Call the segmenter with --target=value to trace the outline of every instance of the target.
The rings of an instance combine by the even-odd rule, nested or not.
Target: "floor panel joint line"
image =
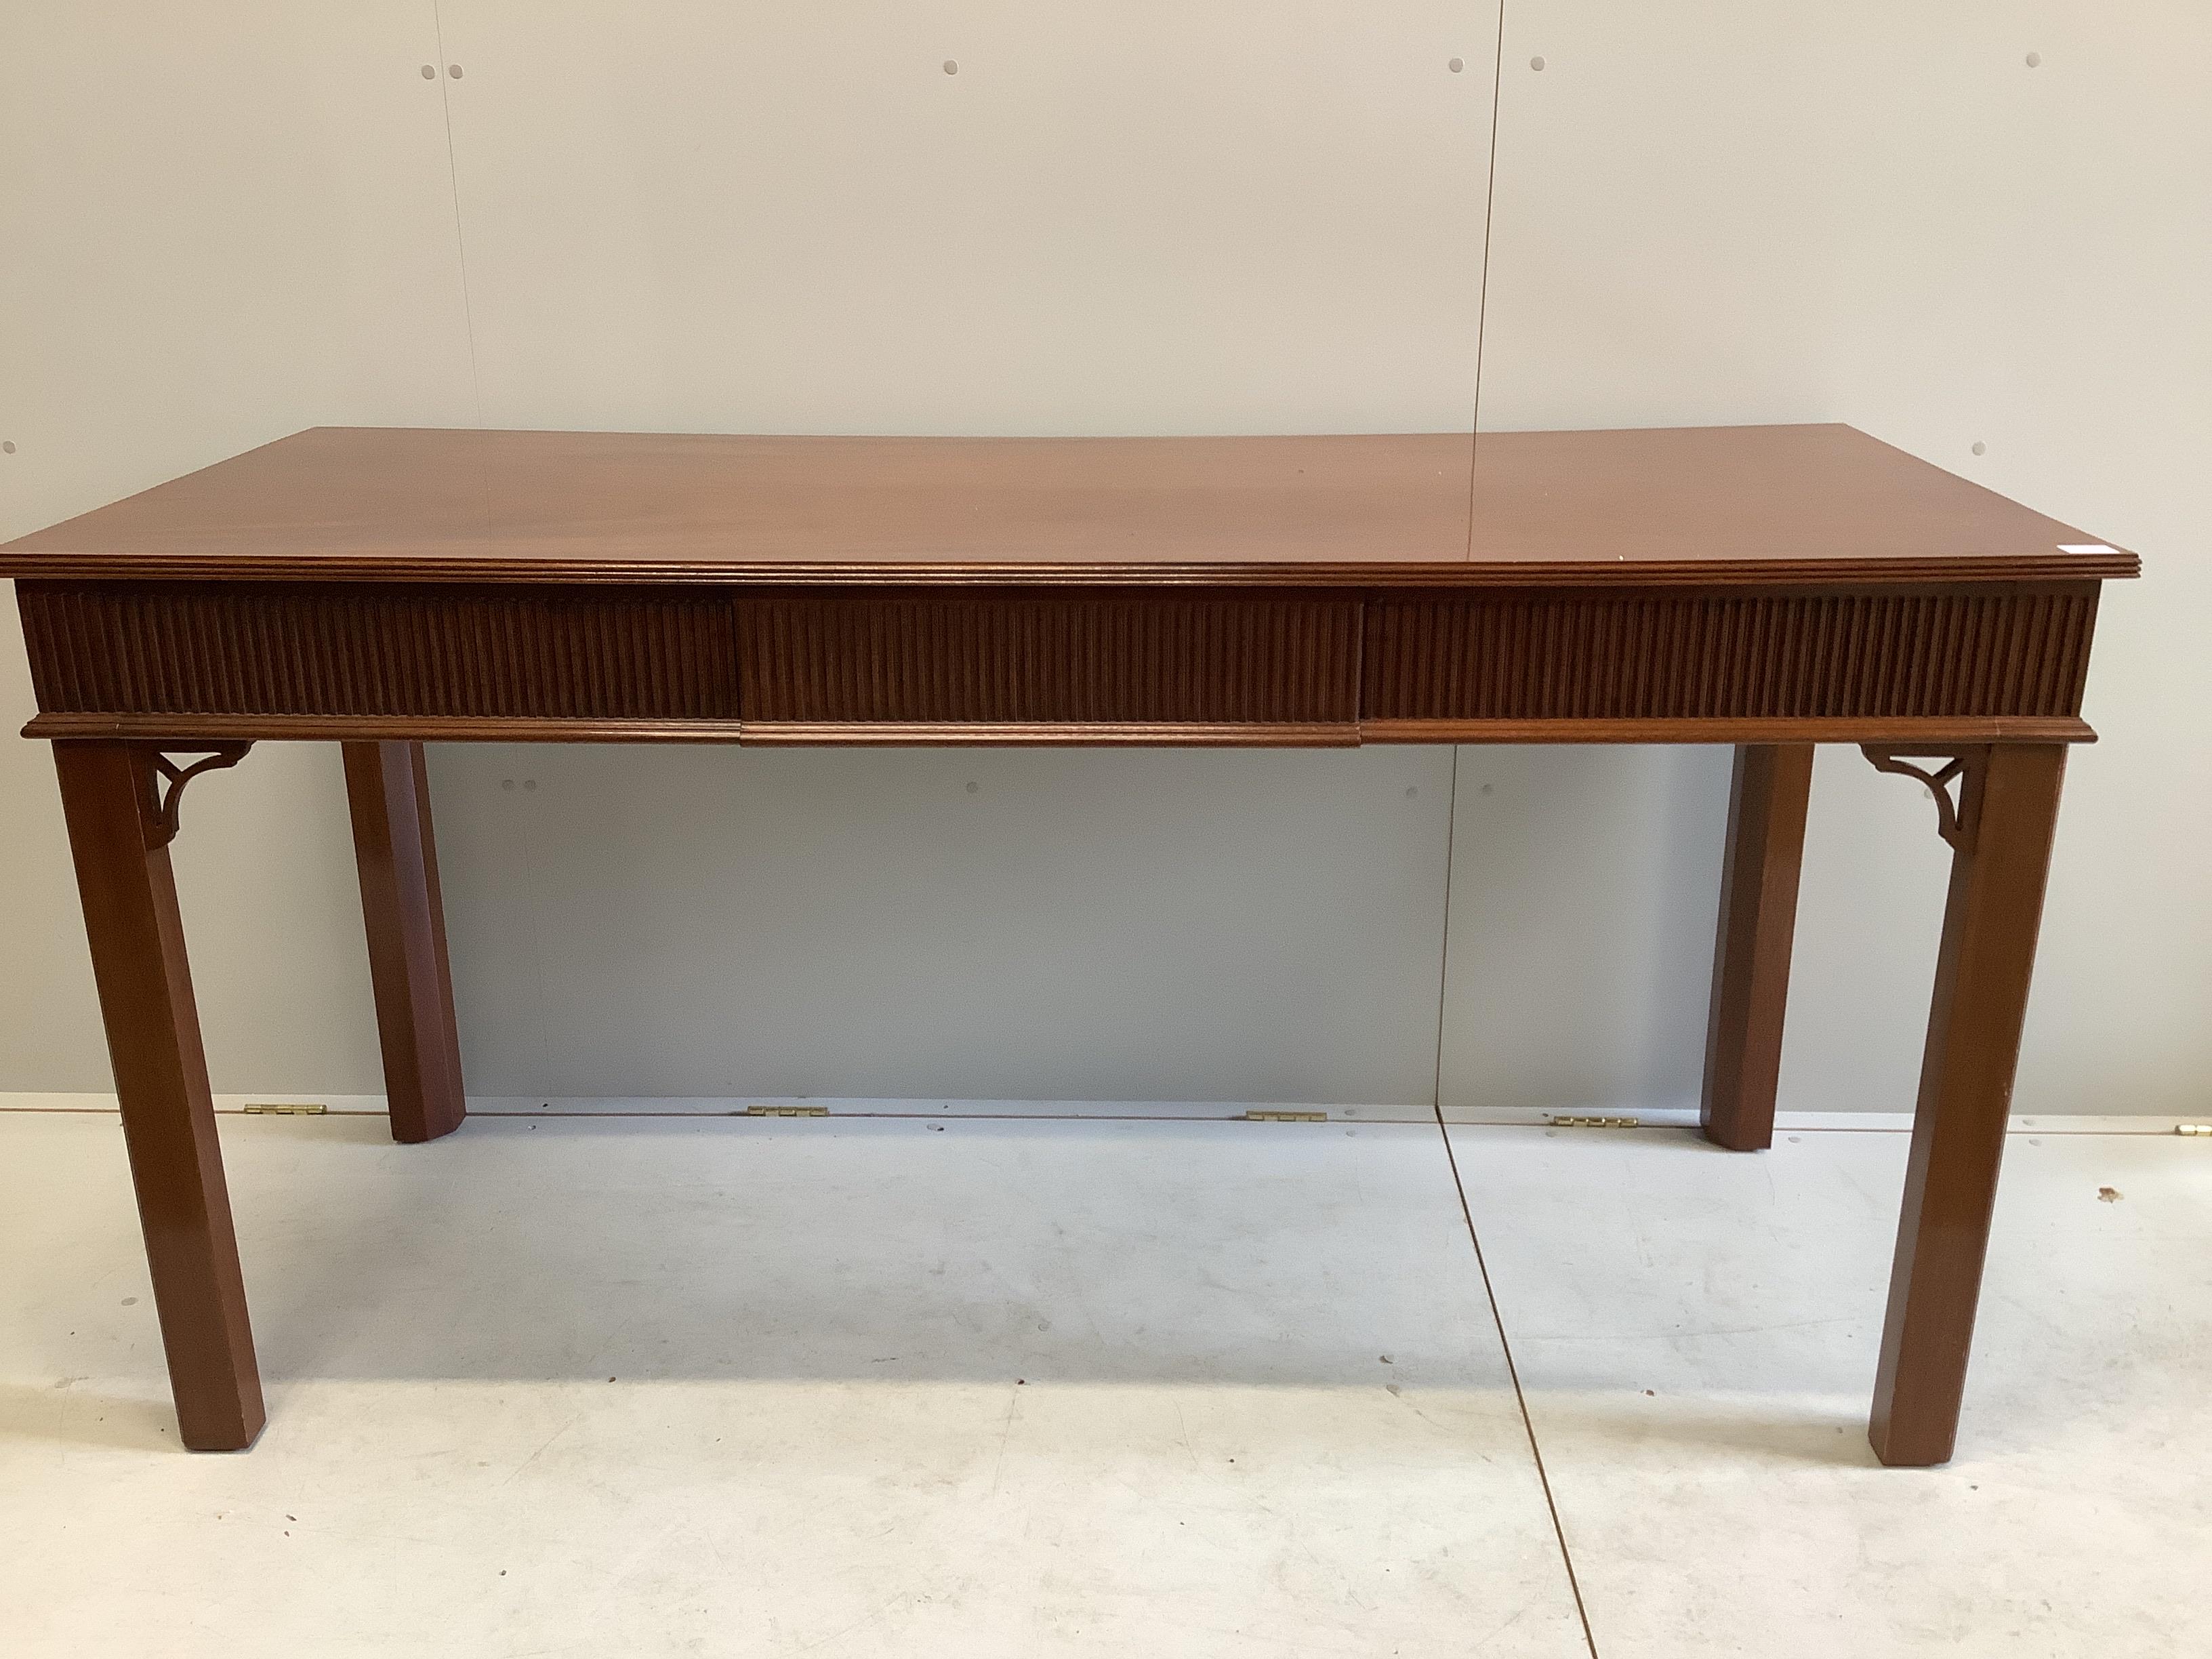
[[[1591,1659],[1600,1657],[1533,1422],[1522,1386],[1468,1198],[1456,1164],[1455,1154],[1439,1105],[1437,1121],[1484,1289],[1553,1529],[1580,1624]]]

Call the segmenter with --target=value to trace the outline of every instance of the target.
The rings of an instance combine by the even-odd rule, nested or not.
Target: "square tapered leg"
[[[1771,1146],[1813,755],[1810,744],[1741,746],[1736,750],[1722,887],[1701,1112],[1702,1128],[1708,1140],[1734,1150],[1759,1150]]]
[[[167,841],[175,826],[163,823],[153,752],[140,745],[109,741],[59,741],[53,748],[181,1437],[192,1449],[240,1449],[251,1445],[264,1422],[264,1405]]]
[[[1964,771],[1954,838],[1954,852],[1869,1435],[1884,1464],[1921,1467],[1946,1462],[1953,1453],[2024,1019],[2065,757],[2061,745],[1995,745]]]
[[[351,742],[342,744],[392,1135],[402,1142],[423,1142],[451,1133],[464,1120],[465,1103],[423,749],[418,742]]]

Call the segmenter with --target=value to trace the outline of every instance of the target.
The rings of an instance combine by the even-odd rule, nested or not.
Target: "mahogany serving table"
[[[422,1142],[455,1129],[465,1111],[422,744],[471,740],[1347,745],[1365,743],[1724,743],[1737,745],[1708,1042],[1705,1131],[1733,1149],[1769,1145],[1812,744],[1844,742],[1929,785],[1953,864],[1870,1433],[1885,1463],[1931,1465],[1951,1455],[2067,745],[2093,737],[2080,714],[2100,581],[2138,573],[2126,554],[1840,426],[1488,435],[1446,435],[1134,440],[886,440],[355,429],[307,431],[8,544],[39,708],[25,735],[52,741],[183,1440],[198,1449],[247,1447],[264,1415],[168,854],[185,783],[265,740],[337,740],[343,750],[394,1135]]]

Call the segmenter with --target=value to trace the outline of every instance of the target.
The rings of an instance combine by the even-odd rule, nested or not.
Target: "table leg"
[[[1704,1133],[1713,1143],[1735,1150],[1760,1150],[1771,1146],[1793,934],[1813,758],[1810,744],[1745,745],[1736,749],[1723,878],[1701,1112]]]
[[[1942,814],[1954,852],[1869,1435],[1880,1461],[1893,1467],[1938,1465],[1952,1456],[2009,1107],[2065,758],[2063,745],[1996,745],[1964,759],[1958,806]]]
[[[58,741],[53,748],[182,1441],[195,1450],[243,1449],[256,1438],[265,1416],[167,842],[174,831],[173,790],[167,812],[159,793],[155,750],[118,741]]]
[[[422,745],[413,742],[349,742],[341,744],[352,819],[392,1136],[401,1142],[426,1142],[457,1129],[466,1109]]]

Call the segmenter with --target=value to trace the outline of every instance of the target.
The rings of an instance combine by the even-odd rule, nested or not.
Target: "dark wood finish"
[[[1263,726],[1285,723],[1351,728],[1358,720],[1360,605],[1356,596],[1314,598],[1277,592],[1108,592],[1077,597],[1053,591],[976,589],[954,592],[863,589],[845,593],[795,591],[747,597],[738,607],[743,721],[856,724]]]
[[[1132,440],[859,439],[323,429],[301,434],[0,548],[0,576],[15,577],[39,709],[28,733],[55,740],[187,1443],[243,1445],[260,1410],[166,854],[175,800],[156,798],[156,749],[201,754],[265,738],[343,741],[396,1134],[426,1139],[452,1128],[464,1109],[420,743],[429,740],[1346,744],[1364,742],[1729,742],[1739,754],[1707,1060],[1706,1131],[1726,1146],[1769,1141],[1810,744],[1864,744],[1886,765],[1966,755],[1966,796],[1941,822],[1958,849],[1873,1434],[1887,1462],[1936,1462],[1951,1445],[2063,749],[2094,735],[2081,716],[2100,582],[2137,574],[2136,557],[1840,426],[1628,432]]]
[[[1955,850],[1964,848],[1971,839],[1971,825],[1961,814],[1962,797],[1954,791],[1972,761],[1966,754],[1944,757],[1940,765],[1918,766],[1888,744],[1862,744],[1863,754],[1879,770],[1912,778],[1925,787],[1937,810],[1939,836]]]
[[[1358,731],[1362,743],[1746,744],[1877,741],[1891,746],[1948,745],[1996,741],[2075,743],[2094,741],[2095,733],[2087,722],[2075,717],[1997,718],[1960,717],[1635,718],[1547,720],[1362,721]],[[70,735],[79,728],[58,722],[49,731],[42,716],[26,730],[31,736]],[[120,729],[136,734],[137,727],[127,721]],[[150,733],[161,725],[155,720],[144,727]],[[240,733],[252,730],[251,723],[240,723]],[[282,735],[257,730],[253,735]]]
[[[236,741],[209,744],[198,759],[181,763],[173,754],[155,748],[149,759],[155,774],[156,832],[160,845],[167,845],[179,831],[182,799],[188,784],[196,777],[211,771],[228,769],[237,765],[251,750],[251,742]]]
[[[264,1425],[264,1411],[175,890],[157,799],[153,750],[122,743],[60,743],[53,749],[182,1441],[192,1449],[228,1450],[249,1447]]]
[[[1888,1466],[1933,1466],[1952,1456],[2020,1046],[2066,754],[2061,745],[1997,745],[1967,756],[1957,817],[1966,831],[1955,847],[1869,1432],[1877,1456]]]
[[[40,708],[124,715],[185,709],[198,714],[676,721],[735,719],[739,710],[728,597],[712,590],[444,586],[425,591],[357,584],[331,587],[213,582],[20,584],[19,599]]]
[[[39,579],[198,577],[415,581],[1075,581],[1135,585],[1220,580],[1228,565],[1239,586],[1512,586],[1724,581],[2094,580],[2136,574],[2131,554],[2060,552],[2095,539],[1841,425],[1556,433],[1153,439],[839,438],[322,428],[300,434],[0,547],[0,575]]]
[[[605,717],[480,717],[429,715],[224,714],[181,710],[165,714],[42,713],[26,724],[21,735],[41,739],[116,738],[167,743],[220,738],[241,739],[459,742],[462,741],[735,744],[741,739],[741,723],[735,719],[677,720]],[[1869,731],[1864,726],[1852,726],[1849,737],[1878,736],[1898,742],[1958,740],[1961,735],[1948,724],[1921,723],[1925,729]],[[2073,721],[2063,729],[2034,733],[2057,741],[2087,740],[2092,734],[2087,726]],[[1965,734],[1978,740],[1997,734],[1984,727]],[[752,732],[743,731],[744,741],[755,740]]]
[[[395,1140],[418,1144],[451,1133],[464,1120],[465,1103],[424,755],[420,743],[346,743],[341,746],[351,814],[392,1131]]]
[[[995,744],[1334,746],[1362,744],[1671,744],[1873,743],[1897,748],[2003,742],[2093,742],[2095,732],[2081,719],[1686,719],[1243,724],[1107,721],[1012,721],[990,725],[917,720],[810,722],[503,717],[213,714],[179,711],[167,714],[46,713],[34,716],[21,734],[38,739],[115,738],[177,743],[211,738],[793,744]]]
[[[900,720],[876,721],[774,721],[747,723],[738,741],[748,746],[1035,746],[1266,747],[1329,748],[1358,746],[1360,729],[1352,723],[1278,721],[1243,723],[1103,720],[1097,721],[1012,721],[987,724]]]
[[[1743,745],[1736,750],[1732,780],[1701,1108],[1702,1130],[1709,1141],[1735,1151],[1762,1150],[1771,1146],[1802,858],[1814,754],[1810,744]]]
[[[1613,593],[1582,589],[1426,597],[1380,596],[1368,606],[1362,718],[1370,722],[1450,721],[1474,727],[1491,720],[1763,720],[2063,719],[2079,717],[2098,591],[2094,582],[2040,587],[2008,584],[1974,588],[1778,592],[1705,587]]]
[[[2135,558],[1840,426],[1553,434],[1133,440],[834,439],[355,429],[306,432],[0,548],[0,574],[15,576],[40,716],[37,735],[220,738],[1170,743],[2076,740],[2100,578],[2134,574]]]
[[[1613,593],[1589,586],[1413,596],[1182,586],[1169,591],[994,586],[745,588],[331,585],[22,581],[18,592],[44,733],[137,734],[181,723],[197,735],[276,736],[306,720],[323,736],[441,735],[434,722],[465,721],[471,736],[526,736],[546,720],[592,738],[735,736],[740,740],[884,741],[907,725],[988,738],[1005,727],[1025,741],[1614,741],[1627,722],[1637,738],[1746,741],[1769,721],[1797,736],[1948,743],[2078,737],[2098,587],[2090,582],[1782,592],[1717,585]]]

